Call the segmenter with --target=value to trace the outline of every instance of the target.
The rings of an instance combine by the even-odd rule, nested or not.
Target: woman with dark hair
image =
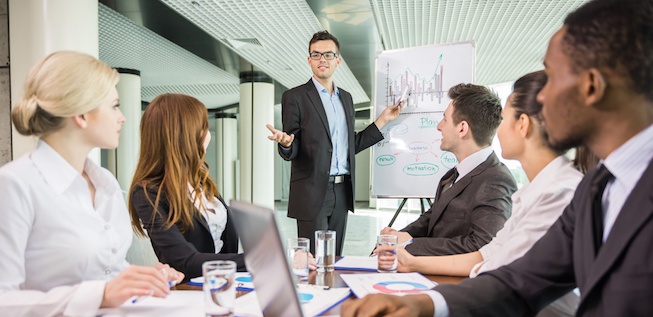
[[[504,158],[519,160],[530,182],[513,194],[513,207],[511,216],[493,240],[476,252],[445,256],[413,256],[403,249],[398,250],[399,272],[419,272],[425,274],[431,274],[475,277],[482,272],[495,269],[509,263],[525,254],[559,217],[572,198],[576,188],[583,175],[562,152],[551,147],[548,143],[539,114],[542,107],[536,100],[537,94],[545,84],[547,79],[544,71],[537,71],[526,75],[517,80],[502,112],[503,120],[497,131]],[[569,293],[540,312],[539,316],[574,316],[578,301],[576,294]]]
[[[208,166],[205,161],[206,150],[211,138],[206,107],[196,98],[180,94],[164,94],[155,98],[149,105],[142,116],[140,130],[141,139],[139,159],[130,190],[129,207],[134,231],[141,236],[148,235],[158,258],[185,274],[187,279],[202,275],[202,263],[211,260],[232,260],[236,262],[239,270],[245,270],[244,256],[238,253],[238,236],[231,220],[229,209],[220,196],[218,189],[209,175]]]

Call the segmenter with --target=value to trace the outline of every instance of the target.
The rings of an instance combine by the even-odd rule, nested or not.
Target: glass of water
[[[394,235],[377,235],[377,250],[378,272],[387,273],[397,273],[397,261],[396,252],[398,237]]]
[[[236,286],[234,282],[237,264],[233,261],[223,260],[205,261],[202,266],[204,280],[203,289],[205,300],[205,313],[207,317],[217,317],[234,316],[234,307],[236,295]]]
[[[318,272],[330,272],[334,271],[335,255],[336,232],[329,230],[319,230],[315,232],[315,236],[316,266]]]
[[[309,268],[309,248],[310,240],[307,238],[289,238],[287,241],[287,255],[288,261],[296,278],[297,278],[299,282],[308,282]]]

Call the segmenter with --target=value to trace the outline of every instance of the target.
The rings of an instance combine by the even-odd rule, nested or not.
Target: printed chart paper
[[[359,298],[364,297],[369,294],[377,294],[381,293],[395,295],[403,295],[420,293],[434,288],[438,284],[417,273],[375,273],[371,274],[340,274],[342,280],[350,287],[352,292]]]
[[[349,297],[351,293],[349,288],[332,288],[327,290],[316,287],[302,287],[297,290],[304,315],[308,317],[317,316],[337,305]],[[236,299],[235,312],[235,316],[259,317],[263,316],[255,291],[253,291]]]

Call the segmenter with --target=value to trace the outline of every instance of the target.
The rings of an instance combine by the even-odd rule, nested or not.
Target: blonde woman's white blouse
[[[132,240],[132,234],[129,215],[118,183],[112,174],[89,160],[85,164],[84,169],[96,190],[93,204],[86,180],[62,157],[44,141],[39,141],[35,150],[0,168],[0,244],[2,251],[0,258],[0,313],[7,316],[45,316],[56,315],[79,316],[94,316],[102,301],[106,281],[114,278],[128,266],[125,257]]]

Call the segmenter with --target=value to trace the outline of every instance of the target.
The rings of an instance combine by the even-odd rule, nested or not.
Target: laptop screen
[[[274,217],[274,210],[239,201],[230,200],[230,208],[245,254],[245,261],[248,269],[251,274],[261,308],[264,316],[303,316],[296,290],[293,284],[291,271],[286,259],[285,253]]]

